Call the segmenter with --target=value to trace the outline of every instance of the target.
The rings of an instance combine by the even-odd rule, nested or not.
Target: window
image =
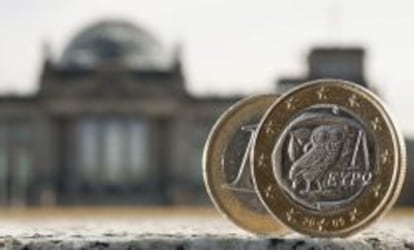
[[[121,121],[114,119],[108,119],[103,122],[102,127],[102,137],[103,141],[102,145],[103,149],[103,156],[102,154],[103,162],[103,181],[107,183],[122,183],[126,177],[124,168],[125,166],[123,161],[128,160],[123,156],[123,152],[125,152],[127,146],[126,141],[127,136],[123,135],[125,131],[123,127],[124,123]]]
[[[27,188],[28,187],[31,175],[31,169],[32,161],[30,153],[29,145],[30,139],[30,133],[28,128],[26,124],[17,123],[10,127],[11,132],[12,149],[13,169],[12,171],[13,175],[13,179],[12,198],[15,203],[20,203],[24,202],[24,197],[26,196]]]
[[[30,128],[27,123],[20,121],[4,121],[0,123],[0,201],[2,203],[25,204],[27,192],[30,185],[32,173],[32,168],[33,162],[30,141],[31,143],[31,137]]]
[[[204,147],[211,125],[210,123],[204,122],[199,122],[194,124],[191,135],[192,148],[192,152],[190,158],[191,171],[191,175],[192,179],[195,184],[202,184],[203,180],[202,179],[202,156]]]
[[[97,121],[90,119],[85,119],[80,123],[78,132],[79,146],[79,157],[80,161],[79,163],[80,167],[79,171],[84,179],[91,183],[95,181],[97,176],[100,176],[100,173],[96,171],[97,167],[100,163],[98,161],[98,146],[100,143],[98,140],[98,130]]]
[[[8,159],[7,138],[7,126],[4,124],[0,124],[0,184],[0,201],[4,203],[6,199],[7,191],[8,163]]]
[[[134,185],[139,183],[145,179],[148,169],[148,126],[143,120],[114,117],[107,117],[105,118],[85,118],[80,120],[78,128],[78,144],[79,171],[84,182],[91,184],[110,185]]]
[[[148,159],[148,155],[149,153],[147,145],[148,144],[144,143],[149,141],[148,134],[148,128],[142,123],[137,121],[133,121],[128,124],[127,132],[128,130],[128,148],[125,150],[128,152],[127,159],[128,157],[127,166],[128,171],[127,175],[130,178],[138,180],[142,180],[143,177],[145,177],[146,166],[149,164]]]

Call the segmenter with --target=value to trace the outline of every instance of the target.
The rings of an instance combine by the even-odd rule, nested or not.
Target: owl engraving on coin
[[[344,208],[360,195],[378,174],[379,169],[375,169],[377,157],[373,136],[360,120],[350,112],[335,105],[324,104],[310,107],[297,114],[289,123],[282,133],[280,138],[276,143],[272,153],[273,169],[275,177],[288,196],[306,208],[318,211],[325,211]]]

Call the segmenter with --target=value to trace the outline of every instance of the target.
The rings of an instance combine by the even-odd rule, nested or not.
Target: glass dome
[[[63,53],[59,65],[65,68],[73,68],[92,69],[104,64],[112,63],[116,63],[131,69],[150,69],[161,70],[171,68],[172,59],[171,55],[157,39],[152,34],[145,30],[128,22],[122,21],[102,21],[86,28],[77,34],[70,42]]]

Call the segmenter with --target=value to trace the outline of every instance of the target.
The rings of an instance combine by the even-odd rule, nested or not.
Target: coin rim
[[[263,128],[265,122],[275,107],[281,103],[288,97],[292,97],[297,92],[301,90],[319,85],[326,87],[331,83],[342,88],[348,84],[347,90],[352,89],[352,91],[361,91],[368,101],[374,104],[373,106],[378,110],[380,114],[387,123],[389,127],[391,137],[394,142],[392,147],[394,148],[396,153],[394,163],[395,170],[393,172],[393,182],[391,182],[386,194],[382,198],[377,207],[372,209],[369,213],[369,216],[359,221],[355,224],[351,224],[346,228],[338,231],[322,232],[315,230],[309,230],[285,221],[279,218],[277,214],[268,206],[266,199],[262,194],[260,190],[260,180],[257,179],[256,172],[258,168],[255,160],[258,142],[258,135],[255,139],[251,153],[253,181],[258,194],[264,205],[271,215],[282,224],[303,234],[315,236],[333,237],[338,236],[347,236],[363,229],[384,215],[392,206],[398,197],[402,187],[406,171],[406,154],[403,137],[398,129],[395,121],[385,105],[375,94],[363,87],[352,82],[336,79],[319,79],[302,84],[297,87],[292,89],[284,94],[271,106],[263,117],[258,128],[257,135]],[[275,185],[279,184],[275,181]]]
[[[265,110],[281,95],[275,94],[265,94],[263,95],[258,95],[245,98],[237,102],[225,111],[218,119],[212,128],[208,136],[203,152],[202,162],[204,183],[208,194],[215,207],[224,217],[228,219],[237,226],[249,232],[257,234],[272,234],[276,233],[280,234],[286,232],[286,228],[280,224],[268,213],[260,215],[255,213],[252,209],[242,206],[243,203],[230,191],[225,194],[218,188],[214,186],[214,175],[222,176],[221,172],[220,152],[214,151],[218,147],[225,149],[224,142],[220,139],[222,132],[222,128],[226,127],[237,114],[247,107],[254,104],[262,106],[264,99],[268,104]],[[233,199],[237,200],[241,204],[236,208],[231,209],[231,204],[227,204]],[[240,209],[242,213],[234,213],[236,209]],[[225,196],[230,196],[229,199],[225,199]],[[261,199],[257,196],[260,203]],[[247,163],[251,164],[251,160]],[[220,171],[215,173],[215,171]]]

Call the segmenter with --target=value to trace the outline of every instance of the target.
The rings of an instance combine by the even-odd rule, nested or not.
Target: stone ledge
[[[258,237],[245,232],[237,228],[227,221],[217,216],[177,216],[169,217],[165,216],[125,217],[115,218],[113,214],[111,218],[98,217],[94,218],[85,217],[79,218],[72,217],[48,218],[0,218],[0,249],[132,249],[160,249],[183,250],[224,249],[228,250],[237,249],[249,250],[282,249],[414,249],[414,219],[409,216],[403,216],[388,218],[374,225],[362,233],[353,237],[344,239],[328,239],[310,238],[296,234],[274,237]]]

